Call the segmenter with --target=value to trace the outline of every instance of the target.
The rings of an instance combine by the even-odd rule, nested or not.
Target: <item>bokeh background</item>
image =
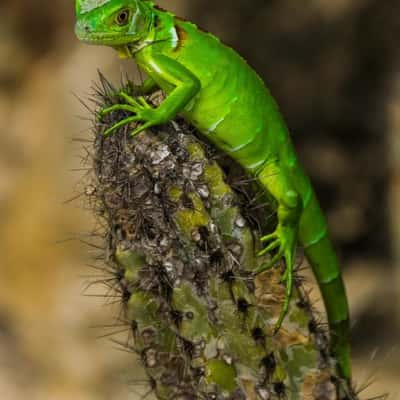
[[[102,306],[104,299],[95,295],[106,291],[99,287],[88,297],[83,296],[90,271],[85,265],[90,260],[91,250],[77,239],[94,225],[91,215],[82,208],[80,199],[69,202],[76,194],[74,188],[85,171],[81,169],[82,144],[73,138],[89,138],[87,112],[73,95],[86,96],[98,68],[118,82],[121,72],[136,72],[135,64],[119,61],[112,50],[83,46],[73,36],[74,5],[72,0],[2,0],[0,4],[0,386],[0,400],[64,400],[103,400],[136,399],[147,390],[140,382],[142,375],[133,357],[102,336],[111,331],[95,326],[112,324],[119,305]],[[352,309],[355,379],[362,387],[371,379],[375,382],[363,392],[364,398],[389,391],[392,399],[400,398],[400,14],[399,0],[285,0],[160,0],[159,4],[213,32],[240,51],[265,80],[280,104],[301,158],[313,181],[329,220],[332,233],[342,260]]]

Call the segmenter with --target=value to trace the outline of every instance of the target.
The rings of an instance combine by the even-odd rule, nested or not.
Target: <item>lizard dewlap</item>
[[[242,57],[229,47],[221,43],[218,38],[201,30],[194,24],[175,17],[172,13],[157,8],[152,2],[141,0],[87,0],[76,2],[77,17],[76,32],[79,39],[91,44],[107,45],[132,57],[148,77],[141,87],[142,95],[161,89],[167,96],[157,108],[149,104],[144,97],[132,97],[124,92],[120,93],[121,103],[106,108],[100,113],[104,116],[115,111],[127,111],[128,115],[106,131],[104,135],[110,135],[120,127],[134,123],[140,123],[130,134],[134,136],[150,127],[170,121],[177,115],[181,115],[218,148],[235,160],[249,173],[275,202],[278,220],[275,232],[260,238],[266,247],[259,253],[275,252],[270,262],[263,265],[255,272],[260,273],[272,267],[283,258],[286,268],[282,278],[286,284],[286,293],[281,313],[276,325],[278,331],[287,312],[292,294],[294,258],[297,244],[301,245],[318,281],[327,310],[331,334],[331,349],[338,361],[338,370],[344,381],[349,381],[351,376],[349,343],[348,339],[349,317],[346,295],[336,255],[328,235],[327,224],[309,180],[298,161],[285,123],[273,98],[261,79]]]

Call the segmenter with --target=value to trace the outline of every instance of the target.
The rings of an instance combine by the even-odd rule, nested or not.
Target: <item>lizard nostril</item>
[[[89,33],[90,31],[90,27],[87,25],[85,25],[84,28],[85,32]]]

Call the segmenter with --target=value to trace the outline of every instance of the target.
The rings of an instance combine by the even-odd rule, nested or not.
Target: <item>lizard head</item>
[[[144,39],[148,34],[151,27],[153,16],[152,7],[152,3],[146,0],[76,0],[76,19],[75,32],[79,40],[90,44],[111,46],[116,48],[137,43]]]

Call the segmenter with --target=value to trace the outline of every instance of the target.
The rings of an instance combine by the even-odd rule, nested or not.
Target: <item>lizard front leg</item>
[[[261,237],[261,241],[266,243],[266,247],[258,253],[262,255],[273,250],[277,251],[269,262],[260,266],[255,272],[257,274],[265,271],[275,265],[278,260],[282,258],[285,259],[286,269],[281,281],[286,282],[286,293],[280,316],[275,327],[275,331],[278,331],[287,313],[292,293],[293,283],[293,271],[297,240],[299,224],[303,206],[301,196],[296,190],[291,182],[290,174],[286,166],[280,164],[278,158],[267,163],[258,175],[258,179],[262,185],[267,191],[277,202],[278,225],[273,233],[265,236]]]
[[[147,77],[143,82],[141,85],[134,85],[131,81],[130,84],[133,93],[142,96],[146,95],[150,95],[152,94],[159,89],[159,88],[157,84],[152,77]]]
[[[135,129],[130,135],[134,136],[152,126],[162,124],[169,121],[175,117],[200,90],[200,82],[191,72],[178,62],[166,56],[160,54],[152,55],[147,65],[151,81],[155,75],[158,81],[162,81],[174,88],[164,101],[158,107],[154,108],[142,97],[134,98],[122,92],[119,95],[125,100],[126,104],[118,104],[107,108],[99,112],[103,115],[116,110],[123,110],[132,112],[134,115],[122,120],[104,132],[104,136],[112,133],[121,126],[134,122],[140,121],[144,123]]]

